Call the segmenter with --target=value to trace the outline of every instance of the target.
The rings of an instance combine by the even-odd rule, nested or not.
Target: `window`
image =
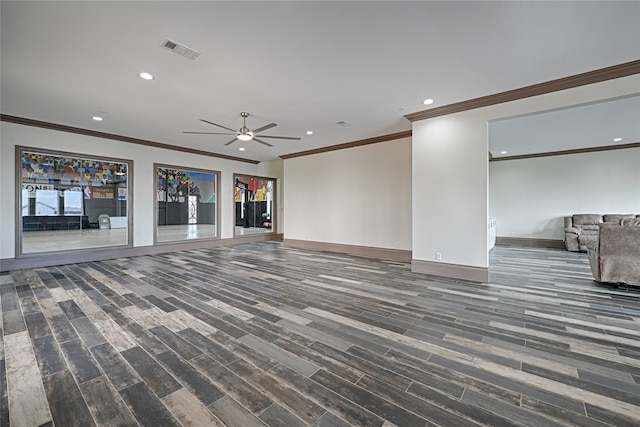
[[[155,199],[156,203],[156,242],[169,242],[195,239],[218,238],[218,224],[217,197],[218,192],[219,172],[184,168],[162,165],[155,165],[156,177]]]
[[[25,254],[130,245],[129,184],[131,161],[100,158],[77,154],[58,153],[19,147],[19,197],[18,254]]]
[[[234,234],[236,237],[257,234],[271,233],[275,232],[275,208],[274,204],[275,196],[275,178],[268,178],[234,174],[235,226]]]

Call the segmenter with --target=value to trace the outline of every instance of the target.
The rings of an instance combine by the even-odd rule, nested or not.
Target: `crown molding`
[[[640,59],[625,63],[575,75],[503,92],[434,108],[413,113],[403,116],[412,122],[484,107],[554,92],[624,77],[640,73]]]
[[[279,156],[283,159],[288,159],[316,154],[349,148],[372,144],[400,139],[407,138],[412,136],[412,130],[405,131],[364,139],[336,145],[289,154]]]
[[[147,146],[164,149],[206,156],[236,161],[254,164],[261,163],[258,161],[220,154],[207,151],[187,148],[164,143],[157,142],[129,137],[120,135],[107,133],[42,121],[9,115],[0,114],[0,121],[22,125],[43,128],[51,130],[83,135],[93,137],[113,140]]]
[[[558,151],[519,155],[499,157],[495,157],[489,152],[489,162],[525,159],[573,154],[596,152],[614,150],[634,148],[640,148],[640,142],[636,142],[637,143],[619,144],[620,145],[603,146],[575,149]]]

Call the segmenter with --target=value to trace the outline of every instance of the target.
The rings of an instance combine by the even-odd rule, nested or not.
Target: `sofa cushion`
[[[599,226],[597,225],[583,225],[578,228],[581,228],[581,234],[597,234],[599,230]]]
[[[582,234],[578,236],[579,250],[585,252],[588,250],[588,245],[592,243],[593,242],[597,242],[598,240],[598,234]]]
[[[605,214],[603,217],[604,222],[609,222],[620,223],[620,221],[624,218],[635,218],[635,215],[631,214]]]
[[[601,214],[573,214],[573,222],[574,226],[577,225],[596,225],[604,221]]]
[[[596,251],[597,249],[598,241],[596,238],[595,240],[589,241],[587,244],[587,249],[590,251]]]
[[[640,227],[640,218],[637,218],[631,217],[629,218],[622,218],[620,221],[620,225],[625,226],[636,227]]]

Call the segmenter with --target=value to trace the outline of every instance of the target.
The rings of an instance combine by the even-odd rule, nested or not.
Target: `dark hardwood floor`
[[[284,248],[280,243],[272,242],[19,271],[0,275],[2,322],[0,357],[0,426],[187,426],[444,426],[640,426],[640,291],[601,285],[592,281],[586,255],[558,250],[498,246],[491,251],[491,284],[479,284],[412,273],[408,264]]]

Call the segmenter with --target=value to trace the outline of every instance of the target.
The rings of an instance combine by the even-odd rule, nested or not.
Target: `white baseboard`
[[[410,262],[412,254],[411,250],[403,250],[388,248],[383,248],[363,246],[311,241],[284,238],[283,241],[284,246],[294,248],[318,251],[334,252],[357,256],[391,260],[405,262]]]
[[[561,240],[548,239],[528,238],[521,238],[501,237],[499,235],[496,239],[496,244],[501,245],[509,245],[531,247],[545,248],[562,249],[566,249],[565,243]]]
[[[441,276],[478,282],[489,282],[489,269],[487,268],[469,266],[438,262],[419,260],[414,259],[411,263],[411,268],[412,272]]]

